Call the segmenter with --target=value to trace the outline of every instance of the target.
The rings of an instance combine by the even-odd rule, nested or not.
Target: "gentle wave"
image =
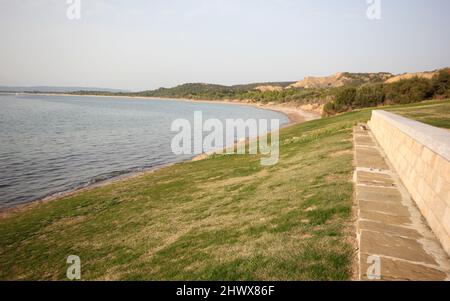
[[[27,95],[0,95],[0,208],[9,207],[92,185],[114,178],[191,158],[192,156],[175,156],[170,149],[170,143],[174,133],[170,132],[171,121],[181,118],[192,120],[194,111],[202,111],[205,119],[214,118],[221,120],[242,118],[246,119],[253,118],[280,119],[282,124],[289,122],[287,117],[280,113],[246,106],[238,106],[222,104],[200,103],[196,104],[180,101],[110,98]]]

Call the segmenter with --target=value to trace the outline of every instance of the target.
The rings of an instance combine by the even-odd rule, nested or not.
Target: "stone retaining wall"
[[[450,131],[434,127],[388,112],[375,110],[369,125],[375,137],[398,174],[433,231],[442,244],[446,252],[450,255]]]

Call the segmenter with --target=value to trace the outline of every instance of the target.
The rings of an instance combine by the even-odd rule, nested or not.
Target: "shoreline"
[[[0,208],[0,220],[16,214],[30,210],[37,206],[41,205],[67,197],[75,196],[77,194],[97,188],[108,186],[108,185],[135,178],[149,174],[163,169],[174,165],[179,163],[188,162],[192,160],[184,160],[177,162],[164,164],[129,173],[129,172],[114,177],[81,187],[70,190],[57,193],[25,203],[20,204],[9,207],[4,208]]]
[[[119,182],[135,178],[149,174],[180,163],[200,161],[208,158],[213,152],[206,152],[200,155],[194,156],[190,159],[182,160],[178,162],[164,164],[145,169],[137,172],[127,173],[89,185],[71,190],[50,195],[49,196],[26,203],[4,208],[0,208],[0,219],[8,218],[10,216],[18,214],[25,211],[30,210],[37,206],[41,205],[67,197],[73,196],[80,193]],[[289,122],[280,128],[285,128],[316,119],[320,119],[320,115],[314,112],[308,111],[293,107],[268,104],[267,105],[233,100],[195,100],[182,98],[138,97],[128,96],[124,97],[120,96],[91,95],[58,94],[46,93],[20,93],[20,95],[65,96],[111,98],[121,98],[140,99],[157,100],[180,101],[195,103],[228,104],[231,105],[252,106],[260,109],[269,110],[281,113],[288,117]],[[236,141],[233,146],[225,146],[226,149],[237,145],[243,143],[243,141]],[[259,139],[259,136],[252,139]],[[7,93],[13,95],[17,94]],[[246,139],[246,142],[250,139]]]
[[[137,99],[150,100],[157,100],[180,101],[192,103],[224,104],[232,105],[249,106],[265,110],[269,110],[281,113],[287,116],[289,120],[289,125],[296,124],[321,118],[321,114],[316,111],[317,110],[303,108],[297,104],[289,103],[276,104],[272,103],[262,104],[264,103],[257,103],[249,101],[233,100],[234,99],[224,100],[192,99],[185,98],[167,97],[138,96],[98,95],[88,95],[60,93],[18,93],[18,95],[27,95],[33,96],[40,95],[46,96],[81,97],[113,98]],[[16,93],[3,93],[10,95],[17,95]]]

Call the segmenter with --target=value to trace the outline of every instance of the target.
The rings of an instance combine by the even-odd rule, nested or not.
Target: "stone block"
[[[433,160],[435,156],[435,153],[428,148],[426,147],[424,147],[422,153],[422,159],[426,165],[431,166],[432,166]]]
[[[360,242],[361,253],[369,255],[377,255],[385,257],[392,257],[414,262],[435,265],[437,264],[433,257],[426,253],[420,244],[416,240],[393,236],[381,233],[366,231],[361,231]]]
[[[357,186],[356,192],[356,196],[357,200],[373,201],[384,202],[401,202],[401,195],[397,189],[389,188],[375,187],[361,186]]]
[[[363,172],[365,171],[358,171],[357,174],[357,183],[376,186],[392,187],[396,187],[394,181],[390,175],[383,174],[379,173]]]
[[[446,273],[445,273],[438,269],[399,260],[394,260],[381,257],[380,262],[381,281],[441,281],[446,280]],[[369,280],[367,274],[369,267],[372,263],[368,264],[369,255],[363,254],[360,259],[361,275],[360,274],[361,280]]]
[[[445,229],[447,236],[447,238],[450,238],[450,208],[447,208],[444,216],[443,223],[443,228]]]
[[[434,212],[435,216],[438,220],[444,220],[445,213],[447,208],[447,204],[442,200],[435,194],[433,196],[429,198],[428,206],[431,211]]]
[[[412,239],[419,239],[423,237],[417,230],[405,227],[393,225],[370,221],[359,221],[358,226],[359,231],[369,231],[381,233],[385,233],[393,236],[397,236]]]
[[[408,217],[411,215],[410,214],[407,207],[403,206],[400,202],[380,202],[368,201],[360,200],[358,203],[361,211],[365,212],[369,212],[369,211],[381,213],[385,214],[399,216]]]
[[[402,216],[386,214],[378,212],[370,211],[362,211],[361,209],[360,213],[360,217],[361,219],[381,223],[392,225],[404,226],[408,226],[411,225],[411,220],[409,216]]]

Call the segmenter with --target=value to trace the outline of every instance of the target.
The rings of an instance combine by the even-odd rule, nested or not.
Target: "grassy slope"
[[[413,119],[438,127],[450,129],[450,106],[449,102],[439,102],[434,101],[430,102],[425,102],[417,104],[404,108],[400,106],[391,108],[393,112],[404,116]]]
[[[356,122],[368,120],[371,110],[363,110],[330,118],[310,122],[283,130],[281,134],[281,159],[278,165],[271,167],[262,167],[257,156],[217,156],[203,161],[182,163],[141,177],[99,188],[43,205],[0,221],[0,279],[65,279],[66,257],[74,253],[82,258],[82,279],[255,280],[350,279],[353,252],[352,203],[352,127]],[[429,109],[422,106],[412,106],[409,112]],[[441,106],[448,108],[450,101]],[[438,112],[443,108],[433,106]]]

